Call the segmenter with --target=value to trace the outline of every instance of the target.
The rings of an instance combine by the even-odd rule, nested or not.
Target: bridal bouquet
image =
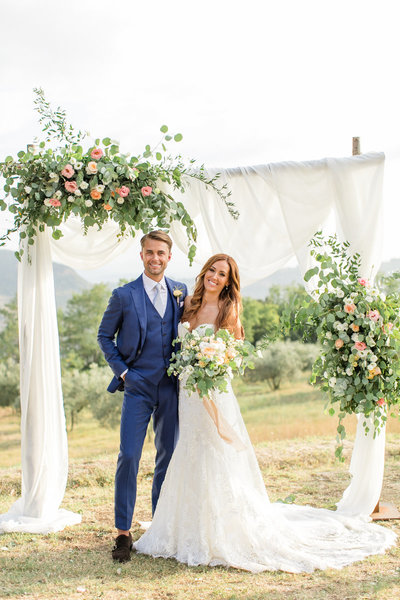
[[[189,323],[182,323],[187,330],[184,336],[176,339],[173,344],[180,344],[180,350],[172,353],[170,366],[167,374],[178,376],[187,390],[193,392],[198,391],[201,396],[206,396],[212,391],[227,391],[227,380],[233,378],[233,374],[243,374],[246,367],[253,368],[252,358],[260,352],[248,341],[236,339],[227,329],[221,329],[215,333],[211,327],[201,334],[195,329],[190,333],[189,328]]]
[[[376,434],[387,418],[388,410],[399,402],[400,386],[400,297],[398,293],[384,294],[359,275],[360,255],[348,255],[348,242],[341,244],[333,236],[326,241],[318,233],[312,241],[311,253],[317,264],[305,274],[305,281],[313,279],[313,289],[309,303],[296,312],[294,320],[296,325],[302,327],[305,332],[312,330],[317,332],[318,339],[322,346],[322,352],[313,365],[311,383],[316,384],[328,395],[329,414],[333,415],[337,407],[339,420],[337,429],[339,446],[335,453],[341,460],[342,442],[346,434],[342,421],[347,414],[360,414],[371,418]],[[368,422],[364,420],[364,427],[368,432]],[[329,250],[324,252],[323,246]]]

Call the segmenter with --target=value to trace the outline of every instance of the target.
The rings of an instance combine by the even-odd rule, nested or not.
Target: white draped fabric
[[[307,269],[307,243],[314,234],[334,213],[340,238],[351,241],[352,250],[361,253],[364,276],[372,277],[380,263],[382,190],[384,155],[375,153],[340,159],[328,159],[298,163],[283,163],[221,170],[221,183],[227,183],[240,216],[237,222],[229,216],[223,203],[215,193],[196,180],[189,178],[186,192],[180,199],[194,219],[199,231],[197,260],[200,264],[213,253],[225,252],[234,256],[239,266],[243,285],[262,279],[283,266],[295,254],[303,272]],[[19,272],[19,303],[20,325],[23,494],[6,515],[0,515],[0,531],[49,532],[79,521],[79,515],[58,510],[65,490],[67,470],[67,445],[62,400],[57,327],[50,249],[54,259],[78,269],[99,267],[126,250],[134,242],[129,238],[118,240],[116,224],[110,222],[100,231],[92,229],[83,237],[79,222],[71,220],[64,227],[64,237],[55,242],[47,232],[39,235],[34,246],[30,247],[31,264],[24,257]],[[358,427],[351,467],[352,481],[338,508],[348,513],[369,515],[375,506],[382,486],[384,451],[384,433],[374,439]],[[171,232],[175,242],[183,251],[187,250],[184,228],[174,224]],[[370,468],[365,470],[365,449],[370,459]],[[348,506],[354,501],[354,510]]]

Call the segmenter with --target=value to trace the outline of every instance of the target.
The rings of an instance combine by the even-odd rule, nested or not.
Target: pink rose
[[[358,278],[357,280],[359,284],[365,287],[368,287],[369,285],[369,283],[367,279],[363,278]]]
[[[353,314],[355,312],[356,308],[357,307],[353,304],[345,304],[344,309],[345,312],[349,314]]]
[[[61,203],[59,199],[56,198],[52,198],[49,200],[49,204],[55,207],[57,207],[61,206]]]
[[[64,184],[66,190],[71,193],[74,193],[78,188],[76,181],[68,181]]]
[[[364,342],[357,342],[354,345],[354,349],[355,347],[358,351],[362,351],[365,350],[367,346],[366,345]]]
[[[367,317],[368,317],[375,322],[376,322],[379,320],[380,314],[378,310],[372,310],[367,313]]]
[[[129,195],[130,189],[126,186],[122,186],[122,187],[117,190],[116,190],[118,194],[122,197],[126,197]],[[142,188],[142,192],[143,194],[143,190]],[[151,188],[150,189],[151,191]]]
[[[102,149],[100,148],[94,148],[91,152],[91,158],[96,159],[94,160],[99,160],[103,155],[104,154]]]
[[[382,397],[383,398],[379,398],[379,400],[377,402],[378,405],[382,407],[383,406],[387,403],[386,402],[384,398]]]
[[[338,349],[342,348],[344,344],[343,340],[339,338],[335,342],[335,348]]]
[[[141,188],[141,192],[144,197],[150,196],[152,192],[152,187],[149,186],[145,186]]]
[[[75,172],[73,168],[70,164],[67,164],[61,172],[62,176],[63,176],[69,179],[70,178],[74,175]]]

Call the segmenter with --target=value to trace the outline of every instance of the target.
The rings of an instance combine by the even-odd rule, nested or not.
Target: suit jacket
[[[145,292],[142,275],[138,279],[114,290],[102,319],[98,332],[98,342],[106,360],[114,373],[114,377],[107,390],[114,393],[117,389],[123,390],[124,382],[119,376],[133,364],[143,347],[146,336],[147,322]],[[174,337],[177,337],[177,329],[183,310],[184,299],[188,293],[186,285],[165,277],[166,284],[173,301]],[[181,290],[182,294],[177,300],[173,295],[173,291],[177,289]]]

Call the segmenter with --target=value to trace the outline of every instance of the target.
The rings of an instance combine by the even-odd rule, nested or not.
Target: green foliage
[[[371,418],[375,435],[386,421],[391,407],[398,407],[400,372],[400,294],[395,291],[387,295],[370,286],[369,282],[359,276],[361,260],[359,254],[349,254],[349,242],[339,243],[335,235],[326,239],[318,232],[311,243],[311,253],[316,265],[305,274],[305,281],[312,281],[315,291],[301,307],[297,307],[285,322],[286,327],[297,328],[306,336],[312,331],[316,332],[322,347],[321,356],[314,362],[311,382],[319,386],[328,396],[329,414],[338,414],[337,440],[338,444],[336,454],[341,461],[342,441],[346,434],[342,421],[346,414],[358,413]],[[392,278],[386,277],[385,282],[387,287]],[[368,432],[368,422],[364,420],[364,426]]]
[[[299,340],[303,340],[312,343],[317,341],[316,331],[310,328],[306,330],[301,328],[298,323],[294,324],[293,316],[299,310],[309,305],[311,298],[303,286],[299,284],[284,286],[272,286],[266,299],[267,302],[277,306],[279,316],[281,325],[283,338],[294,341]]]
[[[2,328],[0,332],[0,360],[2,361],[10,358],[17,363],[19,362],[19,345],[18,322],[17,299],[15,296],[14,298],[0,309],[0,314],[2,322]]]
[[[72,430],[77,421],[79,413],[86,408],[90,408],[94,416],[102,425],[113,427],[119,423],[121,406],[123,394],[111,394],[106,391],[111,378],[109,367],[100,367],[96,364],[92,364],[87,370],[83,371],[76,369],[69,369],[65,371],[62,378],[62,382],[65,411],[70,430]]]
[[[265,336],[272,338],[277,334],[279,327],[279,319],[278,308],[276,305],[263,301],[250,298],[243,298],[243,310],[241,317],[242,323],[245,331],[246,339],[255,344]]]
[[[262,358],[256,359],[254,370],[247,374],[247,378],[253,381],[266,381],[272,391],[280,388],[281,383],[294,377],[303,368],[303,363],[299,355],[299,348],[303,345],[299,342],[281,341],[276,341],[262,352]]]
[[[96,284],[89,289],[73,295],[68,301],[65,311],[59,310],[58,315],[61,359],[64,368],[72,368],[82,370],[88,369],[90,365],[95,364],[102,366],[107,365],[97,342],[97,333],[100,322],[111,293],[109,286],[105,284]]]
[[[12,358],[8,358],[0,361],[0,406],[9,406],[13,407],[17,410],[19,410],[20,402],[19,400],[20,396],[20,374],[18,361]]]
[[[145,233],[156,228],[168,231],[172,223],[180,222],[186,230],[189,248],[188,256],[191,264],[195,253],[197,233],[195,224],[182,202],[175,200],[168,191],[159,188],[159,182],[169,185],[162,187],[183,192],[185,188],[183,177],[197,179],[214,190],[225,203],[231,215],[237,219],[238,214],[229,198],[230,194],[224,186],[218,186],[219,173],[212,178],[208,177],[203,166],[195,168],[193,159],[189,165],[184,164],[180,156],[173,158],[167,154],[167,143],[173,139],[177,144],[182,138],[181,134],[167,135],[167,126],[161,126],[162,138],[153,149],[147,144],[142,155],[132,156],[120,152],[119,143],[109,138],[96,139],[94,145],[84,148],[80,142],[86,137],[80,130],[77,134],[67,122],[65,111],[60,108],[53,111],[44,97],[43,89],[36,89],[35,109],[39,113],[46,139],[37,145],[29,145],[27,151],[19,151],[16,159],[9,155],[0,166],[0,174],[5,178],[4,199],[0,199],[0,210],[9,210],[14,216],[14,224],[0,239],[0,245],[4,245],[13,232],[19,231],[21,240],[27,238],[28,247],[33,244],[38,231],[43,231],[45,226],[51,228],[53,237],[58,240],[63,234],[59,226],[72,215],[78,216],[82,221],[84,232],[96,224],[100,229],[110,218],[119,224],[119,236],[134,235],[139,230]],[[65,143],[55,149],[48,143],[52,141]],[[21,259],[21,252],[16,252],[17,259]]]

